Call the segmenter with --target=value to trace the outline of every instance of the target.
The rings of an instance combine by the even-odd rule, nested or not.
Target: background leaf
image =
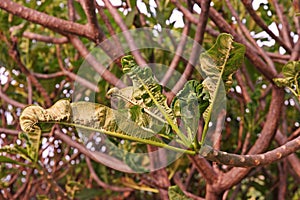
[[[191,200],[191,199],[184,195],[184,194],[180,188],[176,185],[174,186],[170,186],[168,189],[168,193],[170,200]]]
[[[14,160],[8,157],[4,156],[0,156],[0,163],[9,163],[18,165],[23,166],[29,166],[27,164],[20,162]]]

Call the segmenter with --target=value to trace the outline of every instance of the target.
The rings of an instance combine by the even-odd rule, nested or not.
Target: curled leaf
[[[300,95],[300,87],[299,89],[300,81],[300,61],[291,61],[284,65],[282,69],[283,78],[274,78],[273,80],[279,87],[283,87],[284,86],[289,88],[291,92],[293,92],[295,96],[299,99]]]
[[[123,72],[125,73],[132,79],[133,83],[133,98],[137,100],[142,100],[144,104],[148,107],[157,106],[158,111],[160,106],[166,113],[167,117],[171,119],[175,124],[176,122],[172,109],[167,105],[167,101],[165,95],[162,94],[162,86],[154,79],[152,71],[149,67],[141,68],[137,65],[132,56],[126,56],[122,58]],[[157,104],[159,105],[155,105],[155,102],[159,103]]]
[[[46,109],[36,105],[31,105],[25,108],[22,113],[20,117],[20,125],[22,130],[28,134],[28,138],[31,143],[27,145],[27,149],[29,155],[36,163],[37,159],[41,134],[41,129],[38,125],[38,123],[45,122],[51,122],[68,121],[70,118],[71,113],[70,100],[65,99],[61,99],[63,100],[60,100],[50,108]]]
[[[167,105],[167,101],[166,97],[162,93],[162,86],[157,83],[153,76],[152,71],[149,67],[141,68],[137,65],[132,56],[126,56],[122,58],[123,72],[127,74],[132,80],[134,89],[133,94],[133,98],[137,100],[142,100],[144,104],[148,107],[153,107],[152,109],[156,110],[155,113],[162,116],[167,122],[171,127],[172,129],[182,141],[185,146],[189,147],[191,143],[190,142],[177,126],[177,122],[173,112],[171,108]]]
[[[208,106],[209,104],[209,95],[204,89],[202,84],[194,80],[186,82],[183,88],[176,96],[172,101],[171,106],[176,117],[180,117],[183,123],[184,128],[188,135],[190,141],[193,141],[198,129],[198,126],[200,117]]]
[[[225,110],[226,102],[226,92],[232,84],[232,76],[242,63],[244,58],[245,51],[245,47],[241,44],[237,43],[233,41],[233,37],[229,34],[220,34],[217,39],[215,43],[209,50],[205,52],[200,55],[200,63],[201,67],[200,70],[201,74],[204,79],[202,83],[204,88],[209,94],[210,98],[209,100],[210,104],[203,114],[205,122],[201,143],[203,143],[207,133],[210,121],[212,125],[215,125],[219,114]],[[212,129],[212,134],[214,131]]]

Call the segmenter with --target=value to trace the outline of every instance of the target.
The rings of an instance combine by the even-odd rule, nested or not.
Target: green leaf
[[[233,41],[233,37],[229,34],[224,33],[219,35],[214,45],[207,51],[201,54],[200,59],[201,68],[200,69],[201,74],[204,79],[208,77],[212,78],[215,81],[219,81],[221,76],[224,82],[227,89],[231,86],[232,82],[232,75],[235,73],[242,63],[244,59],[245,49],[244,45],[237,43]]]
[[[132,0],[128,1],[130,2],[130,8],[135,8],[136,6],[136,0]]]
[[[102,195],[106,193],[100,188],[88,188],[84,187],[86,188],[82,188],[80,191],[76,192],[75,197],[76,199],[83,200],[89,199],[100,198]]]
[[[144,104],[148,107],[150,107],[157,103],[159,105],[155,105],[159,108],[161,107],[165,111],[168,118],[174,122],[175,122],[175,118],[173,114],[172,109],[168,107],[167,103],[166,98],[162,93],[162,86],[158,84],[156,80],[153,77],[152,71],[149,67],[141,68],[136,64],[132,56],[126,56],[122,58],[122,60],[123,72],[127,74],[132,80],[134,89],[133,94],[133,98],[137,100],[142,100]]]
[[[75,102],[71,104],[72,113],[71,122],[72,123],[95,129],[99,129],[100,133],[102,131],[114,132],[119,134],[131,136],[137,138],[143,138],[152,139],[158,142],[160,140],[152,137],[156,134],[152,130],[147,127],[147,117],[142,114],[140,109],[136,107],[132,107],[131,109],[122,109],[114,110],[106,106],[99,104],[88,102]],[[137,122],[132,120],[132,119],[137,120]]]
[[[234,42],[232,36],[228,34],[220,34],[217,39],[215,44],[207,51],[200,55],[200,61],[201,67],[200,71],[202,76],[205,79],[202,83],[205,90],[209,93],[210,97],[209,102],[209,107],[205,111],[203,115],[205,122],[204,130],[202,135],[201,144],[203,143],[207,133],[209,124],[211,122],[216,123],[218,115],[222,110],[226,101],[226,90],[231,86],[232,82],[232,77],[233,73],[237,70],[243,61],[245,52],[245,47],[241,44]]]
[[[143,100],[138,100],[133,97],[133,93],[134,89],[133,87],[125,87],[127,88],[120,89],[114,88],[110,89],[107,93],[107,95],[111,96],[112,101],[116,104],[118,110],[120,110],[131,109],[127,112],[129,112],[131,116],[131,120],[135,121],[137,123],[142,126],[150,129],[155,133],[161,134],[161,136],[166,137],[171,140],[171,135],[169,126],[167,122],[162,117],[162,115],[157,108],[158,107],[150,107],[150,108],[144,104]]]
[[[201,115],[206,109],[208,105],[209,101],[209,94],[204,91],[203,86],[202,84],[195,80],[191,80],[187,82],[186,82],[182,90],[178,92],[178,93],[171,103],[171,106],[174,112],[176,117],[184,115],[183,114],[183,107],[184,107],[189,110],[188,111],[188,112],[192,112],[194,114]],[[197,108],[196,111],[192,104],[196,104]],[[187,106],[192,106],[190,107],[185,107]]]
[[[139,124],[131,120],[131,116],[130,112],[135,112],[135,110],[114,110],[103,105],[87,102],[78,102],[70,103],[70,101],[66,99],[62,99],[57,102],[51,107],[48,109],[44,109],[40,106],[32,105],[25,108],[20,117],[20,122],[22,130],[26,132],[31,145],[28,145],[27,151],[31,158],[36,162],[41,132],[40,123],[58,123],[70,126],[75,126],[85,134],[90,134],[90,131],[104,133],[104,134],[119,138],[157,146],[180,152],[184,152],[194,154],[194,152],[186,150],[165,144],[163,141],[156,137],[154,132],[150,128],[143,127]]]
[[[293,94],[299,99],[300,95],[300,90],[299,86],[300,82],[300,61],[289,61],[282,69],[282,73],[284,77],[285,78],[274,78],[273,80],[279,87],[283,87],[284,86],[288,87]]]
[[[125,19],[125,23],[127,27],[131,27],[133,25],[134,19],[136,15],[138,12],[135,6],[132,11],[131,11],[127,14]]]
[[[190,153],[194,153],[176,147],[170,146],[166,144],[161,140],[155,136],[156,133],[152,130],[148,128],[140,126],[139,124],[131,120],[131,114],[129,114],[127,110],[115,110],[100,104],[98,104],[87,102],[75,102],[71,104],[72,115],[70,121],[65,123],[61,122],[63,124],[71,126],[75,126],[81,130],[87,130],[99,132],[104,134],[123,139],[139,142],[144,144],[148,144],[176,151]],[[133,110],[129,110],[131,112]]]
[[[41,107],[36,105],[32,105],[25,108],[21,114],[20,119],[20,125],[22,130],[27,133],[29,143],[27,145],[27,149],[28,155],[32,158],[34,162],[37,162],[40,142],[41,133],[41,129],[38,125],[38,123],[45,122],[59,122],[64,120],[68,121],[71,115],[70,110],[70,100],[63,99],[54,104],[53,106],[48,109],[45,109]]]
[[[11,154],[17,154],[19,155],[26,160],[30,161],[30,162],[34,161],[32,159],[26,150],[25,150],[21,147],[16,145],[12,146],[8,145],[10,146],[5,145],[7,146],[4,146],[0,148],[0,152],[3,152]],[[24,162],[23,164],[19,164],[21,165],[25,165]]]
[[[177,125],[176,119],[172,110],[167,104],[166,97],[162,93],[162,86],[157,83],[153,77],[152,70],[148,67],[141,68],[137,65],[132,56],[124,56],[121,61],[123,68],[123,72],[127,74],[132,80],[134,89],[133,94],[133,98],[137,100],[141,100],[148,107],[153,107],[158,110],[175,132],[182,141],[185,146],[189,147],[191,143],[190,143],[186,137],[180,130]]]
[[[146,158],[140,154],[126,154],[125,157],[125,162],[128,166],[135,171],[143,172],[147,172],[150,170],[148,169],[144,167],[143,168],[143,163],[142,161],[144,160],[141,160]]]
[[[158,134],[167,144],[171,140],[176,136],[172,131],[170,126],[156,106],[149,107],[144,104],[143,100],[140,99],[138,100],[133,97],[133,93],[134,89],[133,87],[128,87],[121,89],[113,88],[108,91],[107,95],[111,96],[111,100],[118,110],[123,110],[130,109],[129,113],[131,116],[131,120],[136,122],[137,124],[153,131],[153,134]]]
[[[183,88],[176,96],[173,100],[171,104],[171,106],[176,117],[180,117],[182,119],[185,130],[188,134],[190,142],[191,141],[192,141],[197,132],[198,128],[198,125],[200,117],[208,106],[209,104],[209,94],[204,91],[203,86],[202,84],[197,81],[193,80],[187,82],[186,83]]]
[[[27,166],[29,164],[27,164],[20,162],[14,160],[8,157],[4,156],[0,156],[0,163],[9,163],[23,166]]]
[[[73,199],[74,199],[76,192],[80,191],[83,187],[84,186],[80,183],[76,181],[70,180],[68,180],[65,186],[67,194]]]
[[[175,186],[171,186],[168,188],[168,192],[169,198],[171,200],[191,200],[191,198],[188,198],[177,185],[173,185]]]
[[[76,12],[80,17],[79,23],[80,22],[85,22],[86,18],[86,16],[84,10],[80,4],[79,2],[75,1],[74,2],[74,7],[76,11]]]
[[[40,200],[49,200],[49,198],[45,195],[37,195],[37,199]]]
[[[41,12],[45,11],[46,8],[47,10],[48,5],[49,7],[52,2],[53,4],[53,1],[51,0],[47,0],[45,1],[41,4],[41,5],[37,7],[37,10]]]

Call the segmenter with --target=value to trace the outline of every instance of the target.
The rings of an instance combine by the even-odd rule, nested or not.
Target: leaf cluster
[[[119,98],[120,102],[117,109],[113,109],[103,105],[86,102],[77,102],[71,103],[65,99],[59,101],[48,109],[44,109],[38,106],[30,106],[25,109],[20,117],[21,127],[28,134],[31,144],[28,150],[33,160],[37,160],[37,154],[41,130],[38,125],[40,123],[59,123],[74,126],[87,133],[98,132],[106,134],[110,136],[156,146],[180,152],[195,154],[204,142],[209,123],[213,120],[215,109],[219,107],[223,100],[226,98],[223,84],[225,80],[226,88],[232,82],[231,77],[241,63],[244,53],[244,47],[237,43],[233,42],[232,36],[228,34],[221,34],[212,48],[200,56],[201,69],[203,73],[204,82],[200,82],[193,80],[187,82],[183,88],[176,96],[171,104],[171,107],[168,106],[166,97],[163,93],[163,87],[157,83],[149,67],[142,68],[137,65],[132,56],[126,56],[122,58],[123,72],[129,76],[134,85],[124,89],[119,89],[113,88],[108,93],[110,96]],[[197,134],[199,120],[203,116],[205,121],[203,137],[200,142],[197,138]],[[176,141],[178,147],[168,144],[172,140]],[[177,123],[181,120],[181,125]]]

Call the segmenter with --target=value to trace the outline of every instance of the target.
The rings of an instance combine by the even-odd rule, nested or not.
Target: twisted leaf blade
[[[209,50],[205,52],[200,55],[200,62],[201,66],[200,70],[201,74],[204,79],[202,83],[204,88],[209,94],[210,97],[209,102],[210,103],[208,107],[205,111],[203,115],[205,122],[205,124],[202,136],[201,143],[203,143],[207,133],[210,122],[216,123],[218,116],[224,109],[224,104],[226,101],[226,92],[232,84],[232,76],[242,63],[244,58],[245,51],[245,47],[241,44],[237,43],[233,41],[233,37],[229,34],[220,34],[217,39],[215,43]]]
[[[37,161],[40,142],[41,133],[41,129],[38,125],[38,123],[45,122],[53,122],[68,121],[70,118],[70,100],[62,99],[55,103],[51,108],[45,109],[39,106],[35,105],[31,105],[25,108],[21,114],[20,119],[20,125],[22,130],[27,133],[30,142],[27,146],[27,150],[29,155],[35,162]]]

